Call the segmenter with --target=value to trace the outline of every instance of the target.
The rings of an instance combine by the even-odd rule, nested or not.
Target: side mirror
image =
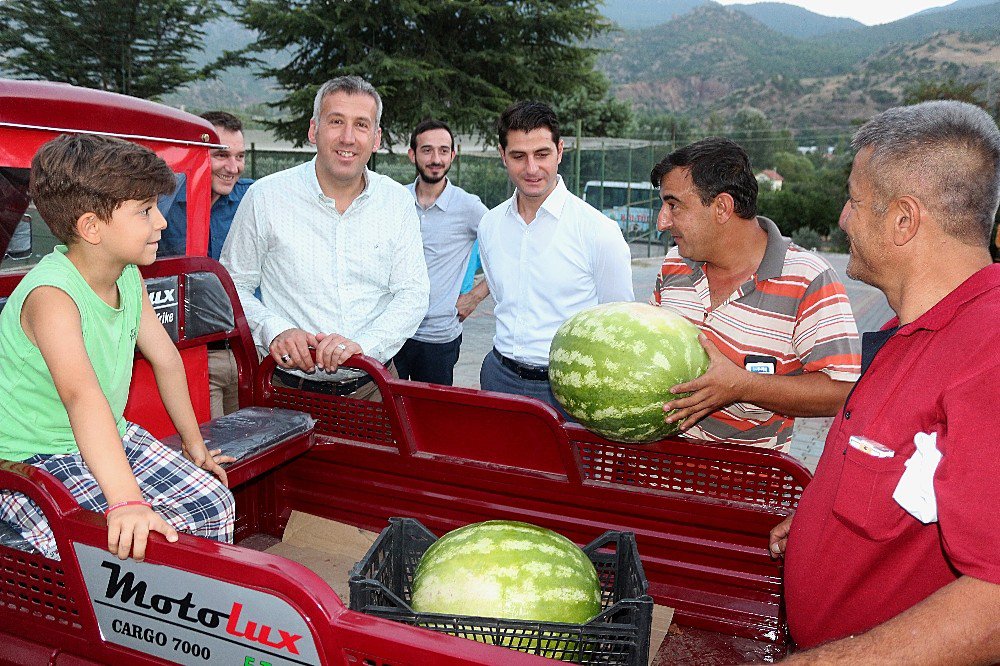
[[[12,235],[5,254],[6,258],[15,260],[24,259],[30,257],[32,253],[32,229],[31,225],[32,219],[30,215],[24,214],[16,227]]]

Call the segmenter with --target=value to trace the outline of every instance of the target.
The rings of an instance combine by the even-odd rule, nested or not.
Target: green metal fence
[[[673,148],[669,143],[587,140],[583,142],[570,138],[560,166],[560,173],[569,189],[617,221],[628,241],[634,243],[645,243],[650,246],[649,254],[659,253],[659,234],[655,227],[656,214],[659,209],[658,193],[649,185],[649,173],[653,165]],[[492,208],[512,196],[513,188],[498,154],[465,152],[460,145],[448,177],[457,185],[479,196],[486,205]],[[307,150],[259,150],[251,143],[247,158],[247,176],[258,178],[312,159],[314,153]],[[414,180],[416,172],[405,153],[376,153],[369,166],[374,170],[404,184]]]

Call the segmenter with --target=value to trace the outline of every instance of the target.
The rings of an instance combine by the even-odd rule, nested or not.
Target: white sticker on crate
[[[118,559],[102,549],[76,543],[75,548],[102,636],[105,641],[186,665],[227,663],[238,664],[269,664],[273,666],[316,665],[320,663],[315,643],[304,619],[285,601],[269,594],[161,565]]]

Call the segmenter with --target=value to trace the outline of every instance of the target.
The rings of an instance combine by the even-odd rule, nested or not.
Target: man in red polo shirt
[[[1000,421],[1000,266],[990,263],[990,231],[1000,198],[1000,132],[992,119],[978,107],[958,102],[931,102],[889,110],[870,120],[854,137],[855,158],[840,223],[850,241],[849,275],[882,289],[896,315],[881,332],[865,335],[862,346],[862,375],[831,428],[815,477],[804,492],[795,515],[771,531],[771,551],[785,556],[785,586],[789,628],[801,651],[789,663],[993,664],[1000,661]]]

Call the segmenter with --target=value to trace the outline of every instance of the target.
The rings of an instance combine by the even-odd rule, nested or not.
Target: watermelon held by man
[[[669,391],[672,386],[693,380],[706,372],[710,359],[698,339],[699,329],[673,310],[642,303],[618,302],[589,307],[569,318],[557,331],[550,347],[549,376],[552,392],[564,409],[584,427],[610,440],[631,443],[646,443],[662,439],[679,431],[679,423],[666,423],[663,404],[677,397]]]
[[[602,611],[602,592],[595,566],[581,549],[568,539],[550,530],[518,521],[493,520],[469,525],[449,532],[431,545],[423,555],[414,573],[410,603],[415,612],[423,613],[536,621],[543,623],[584,624]],[[544,630],[540,633],[523,634],[524,638],[508,633],[497,644],[559,658],[571,657],[578,641],[566,639],[577,634]],[[494,641],[484,636],[466,636],[485,642]]]

